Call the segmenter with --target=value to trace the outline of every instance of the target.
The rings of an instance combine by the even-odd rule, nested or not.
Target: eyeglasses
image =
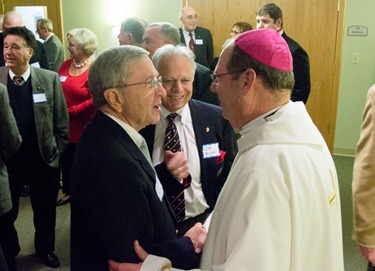
[[[216,72],[211,73],[211,76],[210,74],[212,81],[212,83],[217,86],[220,83],[219,78],[219,77],[231,74],[237,73],[241,73],[245,71],[247,69],[242,69],[244,70],[230,72],[219,74],[214,73]]]
[[[234,31],[236,30],[231,30],[230,32],[231,34],[236,35],[241,33],[243,32]]]
[[[186,16],[186,19],[190,20],[195,19],[199,18],[198,17],[197,14],[193,15],[195,16],[191,15]]]
[[[131,86],[140,85],[144,84],[153,89],[155,89],[159,87],[159,85],[162,81],[162,76],[158,76],[158,77],[153,78],[150,80],[146,82],[135,83],[131,84],[126,84],[120,87],[126,88],[125,87]]]

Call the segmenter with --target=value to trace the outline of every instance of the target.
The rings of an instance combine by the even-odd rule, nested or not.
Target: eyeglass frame
[[[213,83],[216,87],[220,82],[221,81],[218,81],[220,76],[221,76],[237,73],[242,73],[248,69],[247,68],[237,71],[230,72],[219,74],[217,74],[214,72],[211,73],[210,76],[212,80],[212,85]]]
[[[154,77],[150,80],[152,81],[147,82],[143,82],[128,84],[123,84],[125,85],[114,87],[117,88],[126,88],[126,87],[138,85],[145,84],[147,85],[150,84],[152,89],[157,89],[162,82],[162,76],[158,75],[160,76]]]
[[[239,31],[232,30],[231,29],[230,34],[238,35],[236,34],[240,34],[243,32]]]

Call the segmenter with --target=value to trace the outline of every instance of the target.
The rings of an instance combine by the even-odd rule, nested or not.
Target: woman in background
[[[68,49],[71,57],[63,63],[59,71],[60,79],[63,89],[69,115],[69,125],[70,137],[68,147],[62,156],[62,175],[63,191],[64,195],[61,199],[57,201],[57,206],[66,205],[70,200],[70,180],[71,168],[75,149],[83,129],[90,120],[95,110],[88,86],[88,69],[94,58],[94,54],[97,49],[98,44],[96,35],[92,33],[89,29],[83,28],[78,28],[67,31]]]
[[[247,31],[252,30],[253,28],[249,23],[245,22],[236,22],[232,27],[230,34],[231,38],[235,38],[240,34]]]
[[[230,33],[231,38],[235,38],[240,34],[247,31],[252,30],[253,28],[249,23],[245,22],[236,22],[232,27]],[[215,57],[210,64],[209,67],[210,70],[214,71],[218,61],[218,57]]]

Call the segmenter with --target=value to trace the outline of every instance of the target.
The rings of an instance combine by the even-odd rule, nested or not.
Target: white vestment
[[[201,264],[201,270],[242,271],[344,271],[340,201],[337,175],[333,160],[324,139],[310,118],[302,102],[290,102],[275,111],[271,111],[242,127],[241,131],[242,137],[238,142],[239,150],[225,185],[215,207],[206,243],[204,247]],[[158,270],[154,268],[147,269],[147,259],[141,270]]]

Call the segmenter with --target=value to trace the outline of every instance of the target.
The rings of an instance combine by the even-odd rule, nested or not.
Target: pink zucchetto
[[[235,44],[244,52],[251,57],[260,62],[266,65],[276,69],[288,72],[293,72],[293,62],[291,54],[288,45],[282,36],[276,31],[272,29],[258,29],[245,32],[239,36],[235,40]]]

